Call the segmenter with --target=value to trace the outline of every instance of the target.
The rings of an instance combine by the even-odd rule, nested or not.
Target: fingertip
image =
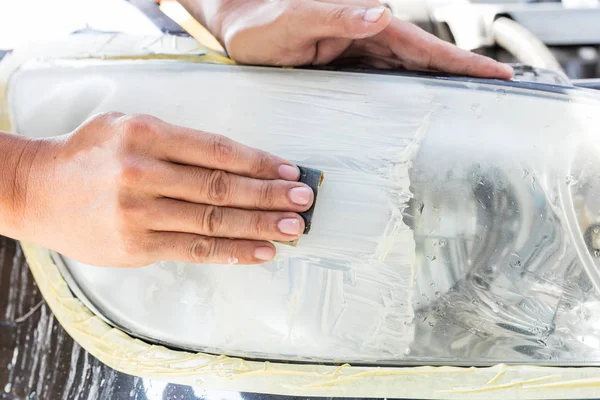
[[[278,173],[281,179],[289,181],[298,181],[300,177],[300,170],[296,166],[285,164],[281,164],[278,169]]]
[[[494,64],[490,66],[492,68],[487,68],[485,73],[481,76],[485,78],[507,80],[513,79],[514,73],[513,69],[508,65],[491,60]]]
[[[314,200],[314,192],[310,187],[306,185],[301,185],[303,186],[298,186],[294,187],[289,190],[288,195],[290,201],[296,205],[308,208],[311,206]]]
[[[512,67],[507,64],[499,62],[489,57],[485,56],[478,55],[479,60],[478,67],[474,67],[474,71],[472,71],[474,75],[482,78],[497,79],[508,80],[512,79],[514,75],[514,71]]]
[[[501,79],[509,80],[513,78],[514,76],[514,69],[510,66],[506,64],[502,63],[498,63],[498,71]]]
[[[304,221],[299,217],[292,217],[288,218],[284,218],[280,220],[277,224],[278,230],[279,228],[280,233],[294,237],[298,238],[304,230]]]
[[[380,33],[390,24],[392,17],[390,10],[387,7],[381,6],[380,7],[368,8],[360,8],[352,14],[348,13],[348,15],[352,15],[352,17],[347,19],[344,28],[345,33],[339,35],[351,39],[364,39]]]
[[[377,7],[371,8],[365,10],[362,17],[365,22],[372,23],[376,23],[382,20],[386,19],[386,14],[388,18],[390,13],[388,8],[384,6]]]
[[[364,23],[362,24],[363,32],[358,32],[357,35],[361,38],[372,36],[382,31],[391,23],[392,17],[391,11],[385,6],[379,6],[381,7],[370,8],[362,11],[362,20]]]
[[[275,256],[275,248],[272,246],[262,245],[259,247],[255,248],[254,253],[254,258],[259,262],[267,262],[272,260]]]

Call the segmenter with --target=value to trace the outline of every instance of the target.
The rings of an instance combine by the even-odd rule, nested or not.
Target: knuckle
[[[74,132],[77,136],[86,135],[90,132],[87,132],[88,128],[92,129],[97,132],[102,130],[106,127],[110,127],[113,123],[116,120],[124,115],[123,113],[115,112],[106,112],[102,113],[99,113],[92,116],[85,120]]]
[[[184,250],[183,259],[190,260],[195,263],[204,263],[211,259],[211,258],[214,253],[214,248],[215,244],[214,240],[202,238],[199,238],[193,242],[187,247]]]
[[[272,159],[269,155],[265,153],[259,152],[255,159],[253,167],[253,171],[255,175],[260,176],[269,176],[272,169],[273,163]]]
[[[122,138],[126,144],[137,144],[140,140],[147,139],[153,132],[153,127],[156,123],[156,119],[148,115],[135,114],[123,116],[114,122],[119,126],[122,136]]]
[[[136,256],[139,252],[139,246],[137,242],[137,241],[136,241],[129,238],[123,240],[122,245],[122,250],[125,255],[130,256]]]
[[[149,210],[140,202],[134,199],[130,196],[126,194],[121,194],[118,198],[116,213],[117,221],[121,234],[127,236],[134,226],[136,226],[148,220],[150,216]]]
[[[211,236],[218,234],[221,228],[223,221],[223,209],[219,207],[213,206],[206,206],[200,213],[199,220],[199,224],[204,234]]]
[[[235,156],[234,151],[234,146],[231,140],[221,135],[211,135],[209,139],[209,147],[212,153],[212,156],[215,161],[221,164],[226,164],[231,162]]]
[[[276,205],[275,194],[275,190],[274,185],[270,182],[264,180],[261,185],[259,192],[259,196],[256,206],[259,208],[272,209]]]
[[[253,214],[250,219],[250,229],[253,234],[254,237],[259,238],[265,237],[264,236],[265,232],[267,228],[266,224],[260,213],[253,213]]]
[[[345,22],[351,14],[348,8],[346,7],[336,7],[336,8],[329,11],[328,19],[333,23]]]
[[[134,266],[139,265],[139,261],[147,259],[153,248],[148,238],[139,234],[135,235],[123,232],[121,232],[121,248],[120,246],[121,253],[125,255],[125,262],[124,266]]]
[[[225,205],[229,203],[231,196],[231,176],[227,173],[221,170],[212,170],[209,174],[207,189],[207,197],[211,204],[218,205]]]
[[[121,187],[132,187],[137,185],[144,181],[146,174],[145,168],[138,162],[134,160],[127,159],[122,162],[118,172],[117,179],[117,184]]]

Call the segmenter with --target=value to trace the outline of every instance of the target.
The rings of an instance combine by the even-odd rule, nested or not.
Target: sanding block
[[[305,184],[311,188],[314,194],[314,200],[312,206],[307,211],[299,213],[299,214],[303,219],[305,223],[305,228],[302,234],[308,234],[312,225],[312,219],[316,204],[319,189],[324,179],[324,174],[322,171],[310,168],[298,166],[300,173],[299,181]],[[299,239],[287,242],[279,242],[293,246],[297,245]]]

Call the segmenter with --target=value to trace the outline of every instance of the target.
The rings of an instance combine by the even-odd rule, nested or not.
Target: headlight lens
[[[401,76],[152,62],[138,63],[82,62],[67,65],[47,64],[19,71],[11,82],[9,99],[18,132],[33,135],[39,132],[68,132],[93,113],[112,110],[151,114],[174,123],[223,134],[327,173],[311,230],[296,249],[280,246],[277,260],[260,267],[199,265],[165,262],[134,270],[92,267],[60,256],[66,278],[77,295],[107,321],[139,337],[179,348],[257,358],[374,364],[437,364],[483,365],[501,362],[586,364],[600,361],[599,325],[593,318],[599,306],[600,192],[600,97],[586,91],[552,87],[528,88],[518,84],[415,78]]]

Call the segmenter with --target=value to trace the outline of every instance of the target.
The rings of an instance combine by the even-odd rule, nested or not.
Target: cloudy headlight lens
[[[149,61],[140,64],[81,61],[69,64],[46,64],[20,70],[11,81],[9,98],[18,132],[31,135],[41,132],[68,132],[93,113],[113,110],[154,115],[170,122],[221,134],[326,172],[310,234],[302,238],[297,248],[280,246],[277,260],[259,267],[200,265],[166,262],[135,270],[93,267],[57,255],[73,291],[96,312],[112,324],[141,338],[179,348],[255,358],[372,364],[437,364],[484,365],[500,362],[586,364],[600,362],[600,326],[593,317],[600,308],[598,262],[600,255],[600,97],[586,91],[493,82],[468,82],[387,75],[237,67]]]

